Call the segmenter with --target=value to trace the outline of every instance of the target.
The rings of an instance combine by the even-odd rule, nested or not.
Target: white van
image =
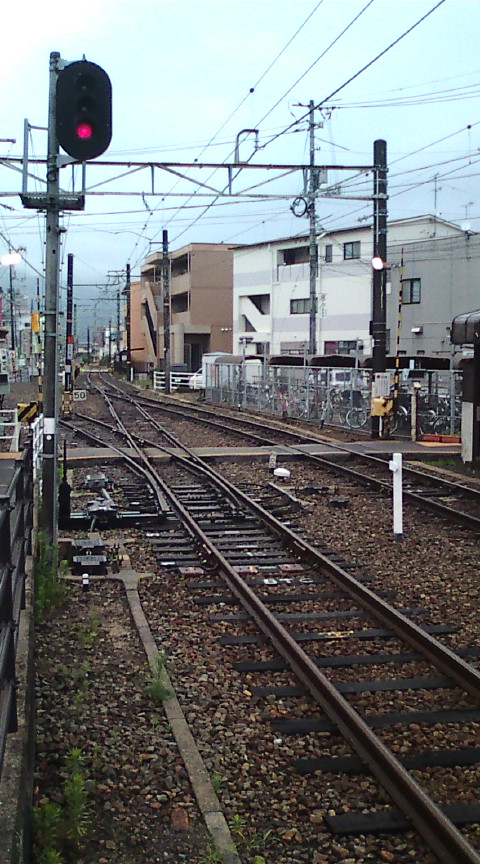
[[[207,366],[215,362],[216,359],[220,357],[227,357],[232,356],[224,352],[209,352],[202,355],[202,367],[196,372],[191,375],[189,381],[189,389],[196,390],[205,389],[206,385],[206,372]]]

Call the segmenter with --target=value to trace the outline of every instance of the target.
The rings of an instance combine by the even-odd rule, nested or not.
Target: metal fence
[[[2,409],[0,412],[0,451],[4,452],[11,451],[18,451],[19,447],[19,438],[21,425],[18,420],[18,414],[17,409]]]
[[[40,492],[41,494],[42,482],[41,470],[42,462],[43,446],[44,424],[44,415],[42,414],[35,419],[31,425],[32,443],[32,452],[33,478],[34,484],[38,479],[40,487]]]
[[[306,366],[266,366],[252,374],[247,365],[214,363],[207,371],[206,399],[211,402],[281,417],[312,421],[320,426],[329,425],[352,430],[370,428],[371,418],[372,376],[369,371],[352,368],[317,368]],[[401,375],[398,401],[390,423],[391,432],[411,437],[412,431],[412,399],[414,391],[418,400],[418,434],[460,434],[461,402],[461,373],[446,371],[424,372],[412,378],[406,369]],[[393,372],[390,383],[393,389]]]
[[[7,735],[12,732],[16,732],[18,727],[16,697],[16,654],[20,614],[25,605],[26,556],[31,553],[31,540],[33,505],[32,460],[30,449],[24,451],[22,458],[15,465],[12,478],[5,493],[0,496],[0,704],[0,777],[2,771]]]
[[[192,374],[191,372],[170,372],[170,388],[172,391],[179,390],[185,390],[189,389],[189,381]],[[161,371],[154,371],[153,376],[153,386],[154,390],[164,390],[165,386],[165,372]]]

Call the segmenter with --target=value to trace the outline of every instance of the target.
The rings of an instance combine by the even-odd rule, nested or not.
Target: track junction
[[[118,393],[118,383],[91,377],[88,412],[64,424],[72,481],[72,512],[81,507],[88,463],[102,468],[114,507],[87,509],[83,522],[72,517],[67,528],[78,525],[104,534],[110,545],[126,548],[134,569],[152,573],[138,582],[139,597],[150,626],[175,668],[174,685],[220,800],[241,861],[253,861],[254,847],[267,862],[400,861],[479,862],[477,787],[480,725],[477,621],[470,602],[478,588],[473,571],[478,545],[475,484],[408,467],[407,523],[416,543],[394,544],[388,531],[389,472],[386,460],[356,451],[352,470],[351,444],[249,417],[168,400]],[[90,462],[74,459],[84,435],[96,448]],[[447,559],[461,549],[462,574],[454,573]],[[290,480],[274,478],[273,464],[289,465]],[[431,543],[431,572],[420,573],[427,543]],[[244,451],[241,462],[226,451],[230,442]],[[445,573],[435,573],[435,564],[443,557]],[[130,514],[129,528],[122,524],[121,513]]]

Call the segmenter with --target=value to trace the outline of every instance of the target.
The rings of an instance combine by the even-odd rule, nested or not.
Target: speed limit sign
[[[78,389],[73,391],[73,400],[76,401],[85,401],[87,395],[86,390],[78,390]]]

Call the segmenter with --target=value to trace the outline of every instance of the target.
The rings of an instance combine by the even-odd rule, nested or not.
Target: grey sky
[[[282,0],[167,2],[160,0],[86,0],[80,5],[30,1],[3,11],[0,65],[3,84],[1,138],[17,138],[16,145],[0,144],[1,155],[21,155],[24,117],[33,125],[47,125],[49,54],[57,49],[67,61],[85,57],[106,68],[113,88],[113,140],[102,160],[229,161],[238,131],[258,127],[261,148],[252,162],[308,162],[308,135],[305,121],[278,135],[306,112],[297,104],[320,103],[436,5],[435,1],[398,0],[326,0],[322,3]],[[340,91],[315,118],[325,124],[317,132],[317,162],[331,164],[371,164],[374,139],[385,138],[388,146],[391,219],[433,212],[436,174],[437,209],[444,218],[480,229],[480,132],[478,35],[480,31],[480,3],[469,0],[448,0],[365,72]],[[191,241],[252,242],[307,231],[307,220],[294,218],[288,200],[247,202],[221,199],[203,213],[211,198],[150,197],[150,172],[143,171],[98,187],[102,190],[145,192],[145,196],[88,196],[85,213],[65,214],[66,233],[63,251],[75,254],[75,282],[106,284],[108,271],[123,270],[128,260],[136,274],[143,256],[161,240],[163,227],[168,228],[172,249]],[[28,262],[42,273],[44,218],[23,209],[19,197],[0,197],[0,229],[14,247],[26,246]],[[325,199],[318,201],[319,226],[331,229],[354,224],[371,213],[371,203]],[[154,184],[162,192],[191,192],[192,185],[158,172]],[[301,194],[303,180],[297,175],[257,190]],[[0,191],[17,192],[21,175],[1,165]],[[90,187],[124,172],[89,166],[86,179]],[[203,171],[194,176],[220,189],[226,184],[226,172]],[[234,185],[235,190],[268,178],[246,170]],[[37,279],[33,268],[21,264],[16,275],[31,289]],[[32,153],[45,155],[46,133],[32,134]],[[77,297],[96,298],[105,295],[105,288],[78,288]],[[331,49],[325,50],[358,14],[359,18]],[[329,184],[351,175],[330,174]],[[62,172],[62,185],[68,186],[71,173]],[[250,156],[249,142],[244,143],[241,154]],[[0,273],[0,284],[6,287],[6,273]],[[38,176],[45,177],[44,166],[37,167]],[[370,178],[362,192],[370,194]],[[0,236],[0,252],[7,246]]]

